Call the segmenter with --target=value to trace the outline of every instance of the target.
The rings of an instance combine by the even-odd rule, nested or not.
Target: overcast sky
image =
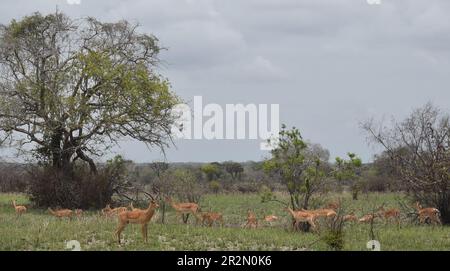
[[[304,137],[329,149],[332,157],[345,155],[349,151],[356,152],[367,162],[377,150],[368,145],[358,123],[373,116],[378,118],[394,116],[401,119],[413,109],[430,101],[448,112],[450,107],[450,0],[381,0],[381,5],[369,5],[366,0],[123,0],[81,0],[81,5],[69,5],[67,0],[0,0],[0,23],[4,24],[36,11],[44,13],[54,12],[56,8],[73,17],[94,16],[103,21],[116,21],[122,19],[140,23],[142,32],[154,33],[168,50],[161,56],[165,63],[160,72],[171,81],[174,91],[186,101],[192,101],[195,95],[202,95],[205,103],[231,104],[244,103],[280,104],[280,122],[299,127]],[[229,141],[223,140],[176,140],[177,147],[167,150],[167,161],[188,161],[259,160],[269,155],[259,149],[260,140]],[[140,143],[124,142],[115,152],[135,161],[146,162],[163,159],[159,150],[149,150]]]

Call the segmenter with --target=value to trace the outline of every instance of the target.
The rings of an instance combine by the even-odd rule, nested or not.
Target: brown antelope
[[[133,202],[130,202],[129,207],[132,211],[135,210],[142,210],[138,208],[136,208],[133,206]]]
[[[339,209],[340,205],[340,203],[338,202],[329,202],[326,207],[326,209],[331,209],[335,211]]]
[[[118,207],[113,209],[112,208],[111,213],[116,214],[120,214],[122,212],[128,211],[128,208],[126,207]]]
[[[16,205],[16,200],[13,200],[12,203],[14,208],[17,215],[18,216],[20,216],[27,211],[27,208],[25,206],[21,205]]]
[[[74,211],[75,215],[79,218],[82,216],[83,212],[83,210],[81,209],[75,209]]]
[[[101,210],[102,215],[108,216],[111,210],[112,210],[109,203],[108,205],[107,203],[106,207]]]
[[[299,222],[307,222],[312,228],[314,231],[316,228],[316,226],[315,221],[317,217],[317,214],[312,212],[298,211],[293,211],[290,207],[286,207],[286,209],[291,215],[295,221],[293,225],[295,230],[296,228],[297,230]]]
[[[177,217],[182,217],[183,214],[192,214],[195,218],[197,223],[199,219],[198,214],[199,209],[199,205],[195,203],[175,203],[170,197],[166,197],[166,202],[168,203],[175,209]]]
[[[371,223],[377,216],[377,214],[367,214],[365,215],[358,220],[361,223]]]
[[[440,212],[438,209],[434,208],[422,208],[422,206],[418,203],[420,202],[416,202],[416,208],[418,215],[420,224],[421,223],[426,223],[428,219],[429,219],[432,224],[436,223],[437,224],[442,224],[441,220],[440,219]]]
[[[110,217],[114,215],[118,215],[120,213],[129,210],[125,207],[123,207],[111,208],[109,203],[103,210],[102,208],[102,213],[108,217]]]
[[[327,218],[334,217],[338,214],[332,209],[323,209],[307,210],[301,209],[301,211],[315,214],[317,218],[318,217],[325,217]]]
[[[396,208],[393,208],[386,210],[383,206],[379,208],[379,212],[380,216],[384,218],[386,224],[390,219],[393,218],[397,224],[400,224],[400,210]]]
[[[272,222],[274,222],[278,220],[279,218],[277,216],[273,215],[268,215],[264,217],[264,221],[268,223],[269,223],[270,226],[272,226]]]
[[[70,219],[72,219],[74,213],[73,211],[69,209],[65,209],[55,210],[55,211],[50,208],[48,208],[49,212],[54,216],[58,218],[62,218],[67,217]]]
[[[352,212],[348,214],[343,216],[343,221],[346,222],[354,222],[358,221],[358,219],[356,215],[355,216],[354,212]]]
[[[118,218],[119,224],[117,229],[115,233],[118,239],[118,243],[120,244],[121,234],[122,232],[129,223],[136,224],[141,224],[141,228],[143,239],[144,237],[145,242],[148,242],[147,233],[148,224],[153,216],[156,209],[160,207],[153,199],[149,204],[148,208],[144,210],[138,209],[131,211],[126,211],[118,213]]]
[[[248,210],[247,213],[247,221],[245,225],[244,224],[244,228],[257,228],[258,226],[258,221],[256,216],[255,213],[250,210]]]
[[[201,223],[203,226],[205,223],[210,227],[212,226],[214,222],[219,222],[223,228],[224,223],[223,219],[223,215],[221,213],[209,212],[202,212],[204,213],[200,213]]]

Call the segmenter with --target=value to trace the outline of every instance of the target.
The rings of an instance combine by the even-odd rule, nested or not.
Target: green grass
[[[290,228],[290,217],[277,202],[261,203],[259,195],[208,195],[203,197],[201,203],[202,209],[223,212],[225,221],[225,227],[215,227],[211,228],[195,226],[192,219],[188,225],[181,224],[176,218],[173,212],[169,211],[166,224],[159,224],[158,213],[149,227],[149,243],[145,244],[142,239],[139,225],[128,225],[123,234],[124,241],[122,245],[118,245],[113,235],[117,222],[115,218],[108,219],[99,216],[97,212],[87,212],[81,219],[60,220],[50,216],[45,210],[30,209],[23,217],[16,217],[10,201],[15,198],[18,204],[30,204],[25,195],[0,194],[0,250],[64,250],[68,240],[79,240],[82,250],[328,250],[326,244],[320,240],[319,234],[311,233],[293,232]],[[400,229],[394,224],[377,223],[375,228],[376,238],[380,241],[382,250],[450,250],[450,227],[418,225],[403,221]],[[376,206],[385,202],[387,207],[393,207],[397,204],[396,199],[402,196],[397,194],[373,194],[363,196],[357,201],[352,201],[347,193],[342,195],[344,205],[349,210],[354,210],[359,216]],[[366,244],[369,239],[369,225],[349,224],[345,226],[345,250],[366,250]],[[263,223],[263,227],[256,229],[241,229],[245,222],[247,209],[253,209],[261,219],[262,215],[274,214],[280,217],[279,221],[270,226]]]

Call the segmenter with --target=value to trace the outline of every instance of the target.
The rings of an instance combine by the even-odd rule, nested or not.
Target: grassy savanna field
[[[66,241],[79,240],[82,250],[318,250],[330,250],[317,233],[293,232],[290,226],[290,217],[280,204],[275,202],[261,203],[260,196],[255,194],[205,195],[200,202],[202,209],[223,212],[226,227],[215,226],[211,228],[196,225],[191,217],[187,226],[176,219],[175,214],[169,207],[168,217],[165,224],[161,224],[157,213],[149,226],[149,243],[143,243],[139,225],[130,225],[124,230],[122,245],[118,245],[113,234],[117,225],[117,218],[109,218],[101,217],[98,211],[86,211],[82,217],[71,220],[52,217],[46,210],[35,209],[30,206],[28,212],[21,217],[17,217],[11,204],[11,199],[16,199],[18,204],[30,204],[26,196],[15,194],[0,194],[0,250],[66,250]],[[441,226],[419,225],[403,220],[399,229],[395,223],[376,222],[375,227],[376,239],[380,241],[382,250],[450,250],[450,226]],[[386,207],[396,207],[399,194],[382,193],[384,194],[373,193],[361,196],[358,201],[352,201],[349,194],[342,194],[343,202],[347,209],[354,210],[359,217],[376,205],[384,203]],[[369,239],[369,224],[347,223],[345,227],[345,239],[344,250],[366,250],[366,244]],[[253,209],[258,217],[261,226],[257,229],[243,229],[242,225],[246,222],[246,209]],[[280,220],[270,225],[261,221],[262,216],[272,214],[280,216]]]

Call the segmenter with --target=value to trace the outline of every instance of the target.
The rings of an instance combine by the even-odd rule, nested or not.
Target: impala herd
[[[122,207],[112,208],[109,204],[101,210],[101,214],[106,217],[118,216],[118,226],[115,232],[119,245],[121,241],[121,234],[125,228],[129,223],[136,224],[140,224],[143,238],[147,243],[147,231],[148,225],[159,206],[155,200],[151,200],[147,209],[143,209],[135,208],[132,203],[127,207]],[[308,210],[302,209],[296,211],[287,206],[285,210],[292,216],[293,228],[297,229],[300,223],[308,223],[313,230],[316,230],[318,226],[318,219],[332,219],[336,217],[340,208],[340,203],[332,202],[322,209]],[[203,212],[197,203],[175,203],[170,197],[166,197],[165,201],[175,210],[177,219],[186,214],[191,214],[196,220],[196,225],[200,222],[203,227],[205,225],[210,227],[217,223],[224,227],[223,214],[215,212]],[[400,221],[401,213],[399,209],[395,208],[386,209],[382,206],[373,212],[366,214],[359,218],[352,212],[342,216],[342,220],[346,222],[372,223],[377,218],[384,220],[386,224],[392,220],[399,225]],[[415,205],[416,214],[420,223],[442,224],[440,218],[440,213],[438,209],[434,208],[423,208],[418,201]],[[55,210],[48,208],[49,213],[58,218],[65,218],[81,217],[84,211],[80,209],[71,210],[69,209],[61,209]],[[243,227],[246,228],[258,228],[258,220],[257,216],[252,210],[247,209],[247,219]],[[26,206],[21,205],[17,205],[14,199],[12,204],[18,217],[27,212]],[[262,218],[263,221],[271,224],[279,219],[276,215],[267,215]]]

